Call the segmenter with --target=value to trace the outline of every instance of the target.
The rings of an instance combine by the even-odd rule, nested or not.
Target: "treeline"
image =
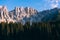
[[[8,23],[10,24],[6,23],[0,23],[0,40],[60,40],[60,22],[48,22],[40,23],[42,22],[36,23],[32,23],[32,25],[30,25],[30,22],[28,22],[24,25],[20,23]]]

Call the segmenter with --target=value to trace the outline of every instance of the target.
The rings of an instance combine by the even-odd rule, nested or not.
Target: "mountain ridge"
[[[6,7],[7,6],[0,6],[0,24],[2,22],[6,22],[10,23],[11,22],[16,23],[14,22],[18,23],[17,22],[25,23],[29,21],[32,22],[45,22],[56,21],[57,19],[56,19],[59,15],[60,17],[60,9],[59,8],[49,9],[51,10],[46,10],[39,12],[35,9],[29,7],[23,8],[25,7],[14,7],[16,8],[11,11],[8,11]],[[58,17],[59,21],[60,19]]]

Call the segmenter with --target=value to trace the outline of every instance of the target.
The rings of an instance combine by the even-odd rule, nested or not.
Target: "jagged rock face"
[[[16,20],[16,22],[26,22],[31,15],[37,14],[39,12],[37,10],[27,7],[26,8],[20,7],[16,7],[14,10],[9,12],[11,18],[15,20]],[[26,18],[27,20],[25,21],[25,20]],[[24,18],[25,18],[25,19],[24,19]]]
[[[9,18],[7,8],[4,6],[0,6],[0,23],[2,21],[3,22],[7,22],[5,21]]]
[[[55,8],[50,10],[45,10],[46,11],[38,12],[37,10],[30,8],[29,7],[23,8],[23,7],[20,7],[20,8],[19,7],[16,7],[13,11],[11,11],[11,13],[12,15],[11,15],[12,19],[15,19],[16,20],[16,22],[21,22],[24,23],[28,21],[30,22],[50,22],[50,21],[55,21],[58,14],[58,8]],[[12,17],[13,16],[13,17]]]
[[[0,6],[0,23],[3,22],[9,22],[7,23],[14,21],[10,18],[9,13],[7,9],[6,6]]]
[[[58,15],[58,21],[60,17],[60,12],[58,8],[55,8],[50,10],[46,10],[39,12],[36,10],[32,8],[28,7],[25,8],[21,7],[15,7],[15,9],[9,12],[8,11],[6,7],[7,6],[0,6],[0,23],[3,22],[9,22],[7,23],[13,22],[13,23],[17,22],[26,23],[28,21],[32,23],[33,22],[44,22],[55,21]]]

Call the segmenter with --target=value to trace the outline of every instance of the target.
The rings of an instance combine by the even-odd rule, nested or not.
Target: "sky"
[[[9,11],[14,9],[16,7],[23,7],[21,6],[26,7],[31,7],[39,11],[50,9],[57,7],[60,8],[60,0],[0,0],[0,5],[3,6],[3,5],[7,6],[7,7]]]

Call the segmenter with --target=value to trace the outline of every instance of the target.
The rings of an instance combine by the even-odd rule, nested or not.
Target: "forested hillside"
[[[32,23],[32,25],[30,25],[30,22],[28,22],[24,25],[23,25],[20,23],[8,23],[10,24],[4,23],[0,23],[0,40],[2,39],[3,40],[60,40],[60,22],[58,21],[56,22],[50,22],[40,23],[42,22],[36,23]]]

